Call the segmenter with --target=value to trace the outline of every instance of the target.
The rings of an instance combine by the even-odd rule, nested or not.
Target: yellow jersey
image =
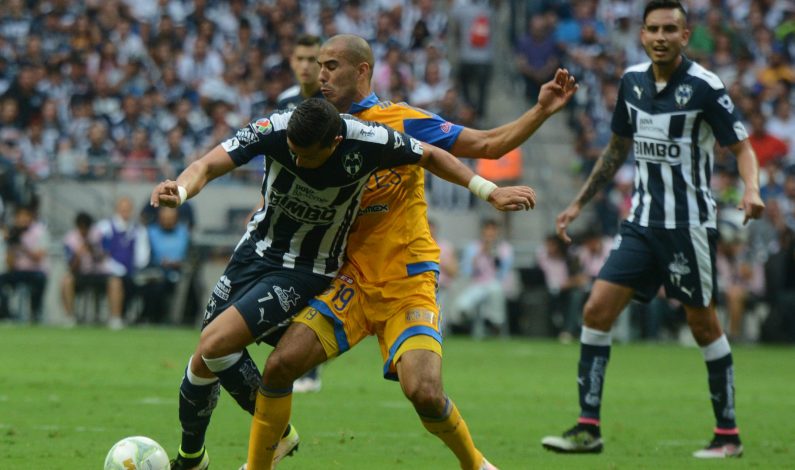
[[[430,233],[424,189],[424,169],[416,165],[405,165],[375,172],[370,178],[364,192],[358,216],[354,222],[349,236],[347,248],[347,262],[352,263],[368,282],[382,282],[406,277],[429,271],[439,271],[439,249]],[[453,124],[432,113],[405,104],[379,100],[374,93],[360,102],[353,104],[350,113],[363,120],[385,124],[414,138],[447,150],[451,148],[463,128]]]

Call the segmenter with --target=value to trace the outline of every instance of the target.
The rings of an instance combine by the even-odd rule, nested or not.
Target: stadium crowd
[[[174,176],[252,117],[274,111],[280,93],[294,83],[288,60],[296,38],[303,32],[326,38],[338,33],[355,33],[369,40],[377,57],[373,80],[378,97],[426,108],[449,120],[474,127],[488,115],[490,80],[497,58],[494,48],[496,34],[508,34],[514,53],[515,79],[524,83],[528,101],[534,100],[540,87],[560,65],[568,68],[582,84],[569,113],[581,178],[587,175],[610,136],[610,118],[623,68],[647,59],[636,38],[644,2],[609,0],[508,0],[510,28],[495,27],[498,3],[481,0],[269,0],[91,0],[7,1],[0,15],[0,195],[9,249],[19,226],[31,227],[31,222],[14,222],[15,213],[28,211],[35,224],[36,186],[55,178],[149,182]],[[761,337],[772,340],[795,340],[795,130],[791,91],[795,76],[795,3],[785,0],[694,0],[687,2],[693,32],[687,54],[719,74],[745,119],[762,171],[763,194],[767,207],[764,219],[744,228],[733,210],[741,194],[734,157],[718,150],[712,184],[722,215],[718,265],[722,305],[728,319],[728,332],[736,338],[759,336],[743,330],[743,314],[766,305]],[[590,230],[569,247],[549,238],[535,256],[549,293],[554,333],[576,337],[582,298],[631,203],[633,169],[628,165],[596,203]],[[661,324],[683,322],[676,306],[660,298],[645,309],[641,336],[657,337]],[[429,203],[468,211],[472,204],[467,190],[457,192],[429,177]],[[46,265],[27,249],[22,264],[8,263],[9,271],[46,273]],[[229,175],[244,181],[259,181],[257,169]],[[45,226],[38,224],[39,237],[33,247],[47,244]],[[42,276],[27,277],[34,297]],[[495,332],[503,331],[502,317],[495,319]],[[66,311],[70,312],[70,297],[64,293]],[[457,311],[473,310],[462,303]],[[151,249],[146,258],[158,259]]]

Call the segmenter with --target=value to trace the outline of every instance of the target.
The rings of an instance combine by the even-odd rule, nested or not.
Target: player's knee
[[[294,361],[288,355],[283,353],[277,348],[271,353],[266,362],[266,366],[263,376],[263,383],[268,386],[281,388],[288,386],[301,375],[302,371],[300,371]]]
[[[210,328],[206,328],[201,335],[199,343],[199,349],[200,353],[203,357],[216,358],[240,351],[234,351],[230,349],[230,342],[225,332]]]
[[[415,408],[420,414],[428,416],[433,416],[443,411],[445,403],[445,398],[443,390],[439,381],[433,380],[418,380],[404,386],[404,392],[406,396],[412,403]]]
[[[589,299],[586,303],[583,310],[583,321],[586,326],[604,331],[608,331],[612,326],[608,315],[606,315],[606,308],[597,300],[593,299]]]

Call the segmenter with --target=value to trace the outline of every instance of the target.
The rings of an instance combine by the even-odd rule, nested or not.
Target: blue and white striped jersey
[[[618,98],[611,126],[616,135],[632,138],[636,169],[632,207],[627,220],[642,226],[655,228],[716,227],[716,204],[711,194],[710,186],[714,157],[713,151],[716,138],[722,147],[745,140],[748,135],[723,84],[718,77],[698,64],[684,57],[682,62],[664,88],[658,92],[650,62],[627,68],[620,82]]]
[[[318,169],[298,168],[287,144],[286,131],[292,111],[284,111],[259,119],[238,130],[234,137],[223,142],[222,146],[238,166],[246,163],[256,156],[264,154],[264,173],[261,191],[266,203],[252,217],[238,247],[245,243],[254,244],[256,253],[272,264],[300,271],[332,276],[336,274],[342,263],[350,227],[358,212],[363,189],[374,171],[401,165],[418,163],[423,153],[422,145],[415,139],[381,124],[362,121],[350,115],[343,115],[343,139],[329,159]]]

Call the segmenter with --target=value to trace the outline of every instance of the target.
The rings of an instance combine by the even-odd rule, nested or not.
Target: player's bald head
[[[351,34],[339,34],[330,38],[323,44],[322,49],[332,49],[337,50],[344,59],[354,65],[366,63],[370,66],[369,78],[372,78],[374,63],[374,58],[372,50],[370,46],[366,40],[359,36]]]

